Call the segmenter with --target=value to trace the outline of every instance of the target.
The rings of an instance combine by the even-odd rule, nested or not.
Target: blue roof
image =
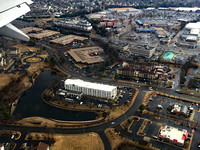
[[[144,23],[140,21],[141,20],[136,20],[136,22],[142,25]]]

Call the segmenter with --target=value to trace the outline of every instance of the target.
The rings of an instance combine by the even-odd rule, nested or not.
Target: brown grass
[[[121,144],[126,143],[124,144],[129,146],[129,149],[135,149],[136,147],[141,149],[150,150],[160,150],[157,148],[153,147],[149,144],[147,145],[143,145],[137,142],[130,140],[126,138],[124,138],[118,135],[120,134],[114,131],[116,130],[113,128],[109,128],[105,130],[105,134],[106,134],[111,144],[111,149],[114,150],[118,148]],[[125,149],[128,147],[123,147],[122,150],[123,148]]]
[[[11,82],[13,79],[17,79],[19,76],[20,75],[14,74],[5,74],[1,73],[0,76],[0,90]]]
[[[102,141],[98,134],[96,133],[84,133],[86,134],[82,134],[66,135],[60,135],[56,136],[56,142],[51,146],[51,150],[104,150],[104,146]]]
[[[27,62],[32,63],[37,63],[38,61],[38,64],[41,60],[42,59],[37,57],[34,57],[26,59]]]
[[[105,131],[105,133],[109,140],[111,145],[111,148],[112,150],[118,147],[121,143],[125,141],[125,138],[120,137],[118,134],[119,133],[116,133],[114,128],[107,128]]]
[[[31,50],[34,52],[36,52],[40,49],[36,47],[32,47],[25,45],[27,44],[20,44],[12,46],[20,49],[20,52],[29,52]]]

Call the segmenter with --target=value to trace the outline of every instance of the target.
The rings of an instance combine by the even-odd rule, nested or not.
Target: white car
[[[114,125],[115,123],[116,122],[111,122],[111,125]]]
[[[157,139],[157,136],[152,136],[153,139]]]
[[[190,93],[190,95],[194,95],[194,93]]]
[[[147,88],[151,91],[153,90],[152,87]]]

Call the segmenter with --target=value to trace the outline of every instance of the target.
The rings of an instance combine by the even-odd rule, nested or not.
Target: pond
[[[93,112],[79,111],[77,111],[65,110],[53,107],[43,102],[41,96],[42,92],[52,84],[57,78],[58,81],[58,77],[55,72],[54,74],[52,71],[45,71],[40,74],[36,80],[33,86],[26,91],[20,98],[15,110],[12,115],[18,117],[23,118],[37,116],[39,117],[50,118],[58,120],[69,121],[81,121],[94,120],[99,115]]]

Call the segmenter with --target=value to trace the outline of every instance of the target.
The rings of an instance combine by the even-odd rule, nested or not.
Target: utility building
[[[83,94],[91,96],[103,98],[110,99],[114,99],[116,97],[117,93],[117,88],[116,86],[112,86],[103,84],[87,82],[79,79],[67,79],[66,81],[65,79],[64,86],[66,90],[68,90],[77,92],[81,92]]]

